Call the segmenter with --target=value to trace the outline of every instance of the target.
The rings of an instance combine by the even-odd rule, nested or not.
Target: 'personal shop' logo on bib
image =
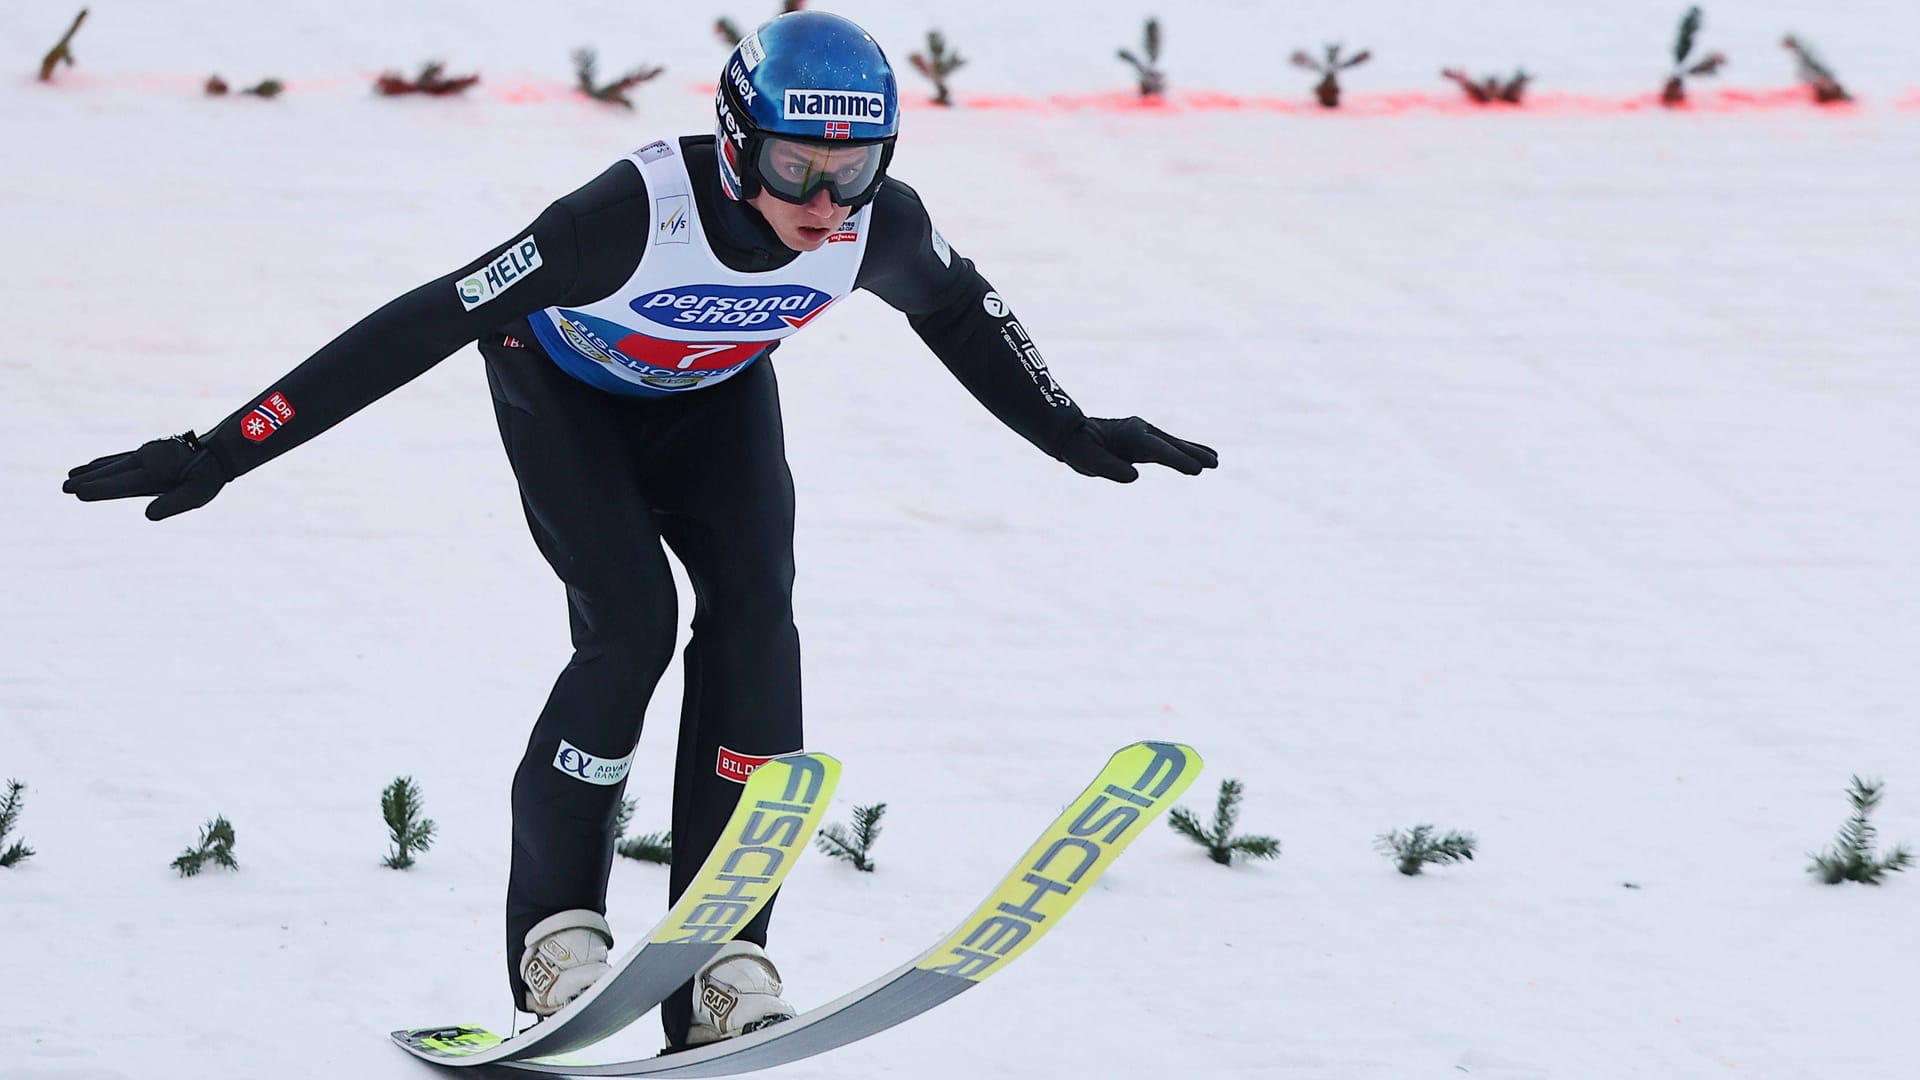
[[[676,329],[702,331],[772,331],[801,328],[834,300],[832,295],[822,290],[793,285],[741,286],[702,284],[652,292],[632,300],[629,307],[649,321]]]

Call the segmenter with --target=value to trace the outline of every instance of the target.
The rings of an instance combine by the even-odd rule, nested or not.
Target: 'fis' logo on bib
[[[784,755],[756,756],[742,754],[722,746],[717,753],[716,772],[722,778],[744,785],[754,771],[769,761]],[[803,752],[796,750],[789,753],[796,754]]]
[[[683,330],[706,331],[777,331],[802,328],[835,298],[822,290],[793,285],[743,286],[701,284],[646,293],[630,302],[631,309],[651,322]]]
[[[689,195],[682,194],[669,196],[656,200],[656,241],[660,243],[687,244],[690,240],[689,213]]]

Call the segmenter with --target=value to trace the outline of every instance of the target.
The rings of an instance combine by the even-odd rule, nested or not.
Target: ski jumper
[[[502,439],[534,541],[564,586],[573,653],[548,694],[512,783],[513,835],[506,913],[507,966],[516,1003],[523,990],[516,967],[525,931],[550,913],[579,907],[604,912],[617,816],[647,703],[672,654],[679,617],[667,551],[685,566],[695,595],[673,789],[671,895],[678,897],[733,810],[744,774],[761,758],[803,749],[798,644],[792,609],[794,508],[772,352],[855,287],[868,290],[899,311],[950,372],[1004,424],[1056,458],[1086,418],[1058,385],[1008,303],[934,228],[916,192],[893,178],[816,252],[787,250],[756,211],[721,194],[711,135],[642,146],[469,265],[402,295],[348,329],[201,438],[236,477],[293,448],[419,375],[469,342],[479,342]],[[669,1042],[684,1041],[691,995],[674,995],[662,1009]],[[765,944],[771,904],[739,936]]]

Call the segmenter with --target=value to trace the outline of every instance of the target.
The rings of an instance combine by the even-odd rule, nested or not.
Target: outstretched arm
[[[529,227],[459,270],[403,294],[353,325],[204,435],[187,434],[149,442],[134,451],[103,457],[71,471],[62,489],[86,501],[156,495],[145,514],[154,521],[205,505],[224,484],[314,437],[415,378],[458,349],[505,323],[561,301],[576,275],[577,261],[573,213],[557,202]]]
[[[1029,334],[1005,301],[967,259],[952,251],[934,228],[917,195],[908,186],[889,179],[875,200],[871,238],[858,283],[908,315],[909,324],[961,383],[1004,424],[1044,451],[1084,474],[1130,483],[1139,476],[1134,464],[1154,462],[1190,475],[1218,466],[1217,454],[1210,448],[1169,435],[1140,418],[1110,419],[1086,416],[1056,380]]]

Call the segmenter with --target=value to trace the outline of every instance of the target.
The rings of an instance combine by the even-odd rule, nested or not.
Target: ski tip
[[[1181,761],[1197,770],[1204,768],[1205,763],[1203,758],[1193,746],[1170,740],[1143,740],[1128,745],[1115,752],[1113,756],[1114,761],[1137,751],[1145,750],[1160,758]]]
[[[843,766],[840,760],[829,754],[817,751],[807,751],[768,759],[767,764],[781,763],[795,769],[824,769],[837,778]]]

